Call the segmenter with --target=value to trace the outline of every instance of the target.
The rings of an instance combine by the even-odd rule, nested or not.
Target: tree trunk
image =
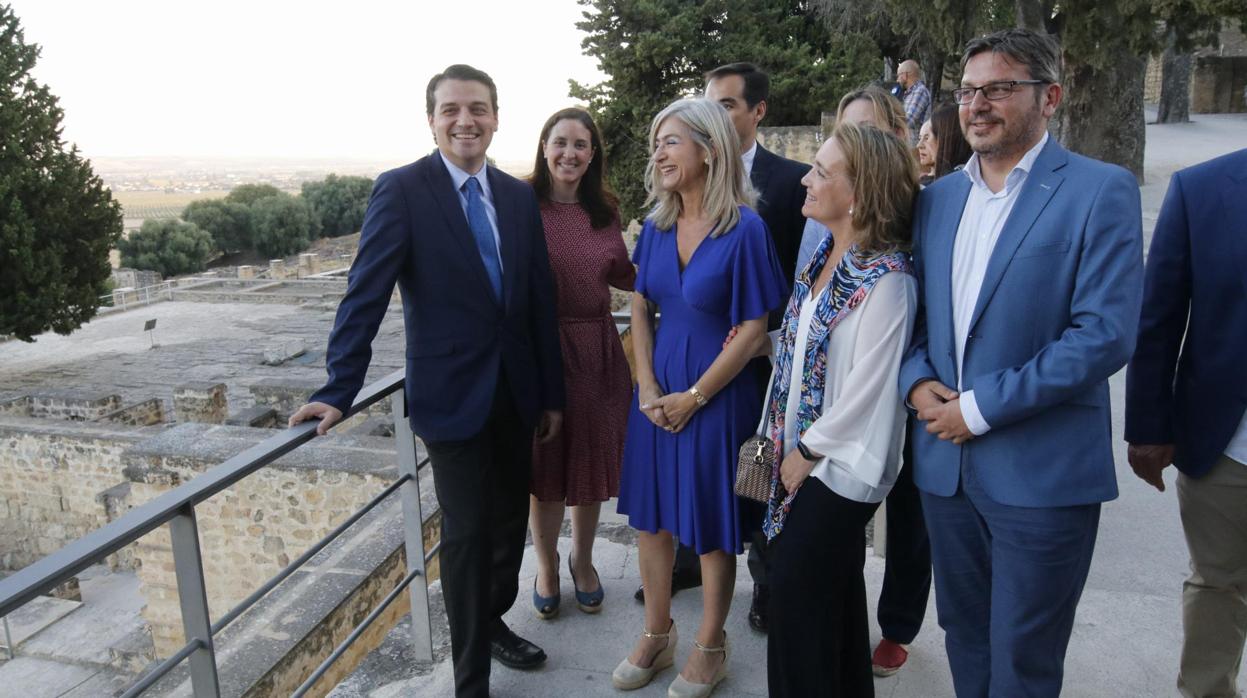
[[[1043,4],[1038,0],[1015,0],[1016,23],[1019,28],[1024,28],[1043,33],[1047,31],[1045,23]]]
[[[1070,150],[1090,157],[1122,166],[1131,171],[1142,184],[1143,178],[1143,158],[1145,138],[1145,120],[1143,106],[1145,60],[1124,47],[1116,48],[1116,55],[1102,71],[1090,65],[1073,61],[1067,52],[1063,51],[1063,102],[1054,119],[1054,135]]]
[[[1163,124],[1172,123],[1185,123],[1190,121],[1189,114],[1192,65],[1192,57],[1190,53],[1179,54],[1174,50],[1175,34],[1171,29],[1162,58],[1162,72],[1157,123]]]

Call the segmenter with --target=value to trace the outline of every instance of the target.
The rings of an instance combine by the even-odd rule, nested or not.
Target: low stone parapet
[[[38,418],[74,421],[89,421],[96,420],[119,409],[121,405],[121,399],[119,395],[107,392],[76,389],[44,390],[28,395],[29,416]]]

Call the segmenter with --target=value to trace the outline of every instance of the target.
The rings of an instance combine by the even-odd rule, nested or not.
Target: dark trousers
[[[516,599],[528,517],[532,430],[524,426],[507,386],[505,376],[500,376],[489,418],[480,432],[467,440],[425,443],[431,457],[436,491],[442,514],[440,561],[442,588],[450,629],[456,696],[463,697],[489,696],[490,638],[502,624],[501,617]]]
[[[865,527],[879,505],[851,501],[831,491],[818,479],[810,477],[801,485],[782,531],[770,544],[770,627],[768,635],[768,689],[772,698],[803,698],[815,696],[834,696],[842,698],[870,698],[875,696],[870,656],[868,617],[863,569],[865,558]]]
[[[896,482],[886,499],[886,565],[877,611],[877,618],[884,638],[900,644],[911,644],[919,631],[925,615],[932,581],[931,550],[923,514],[921,496],[913,481],[912,446],[907,437],[903,450],[903,463]]]
[[[921,493],[931,542],[939,623],[945,631],[945,644],[957,697],[964,698],[1007,696],[1054,697],[1061,693],[1063,665],[1078,602],[1090,568],[1101,508],[1099,504],[1061,507],[1028,508],[1001,504],[988,497],[970,469],[963,466],[959,490],[951,497]]]

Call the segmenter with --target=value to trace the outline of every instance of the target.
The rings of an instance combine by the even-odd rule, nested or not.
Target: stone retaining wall
[[[214,618],[225,613],[363,505],[397,477],[393,441],[384,438],[331,435],[292,452],[196,507],[210,611]],[[136,505],[149,501],[273,434],[270,430],[189,423],[176,426],[125,453],[126,472],[131,482],[131,502]],[[148,604],[145,611],[158,655],[166,656],[184,644],[173,562],[167,527],[161,527],[141,541],[135,552],[141,563],[139,574]]]
[[[164,401],[159,398],[153,398],[125,407],[101,417],[98,421],[134,426],[148,426],[166,422]]]
[[[0,422],[0,568],[12,570],[19,569],[58,550],[68,543],[105,524],[124,511],[127,507],[105,499],[102,494],[124,482],[122,455],[126,449],[153,434],[159,428],[127,429],[105,424],[4,417]],[[129,567],[128,555],[112,555],[108,562],[115,567]]]

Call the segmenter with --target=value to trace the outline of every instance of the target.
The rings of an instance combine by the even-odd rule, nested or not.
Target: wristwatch
[[[821,456],[814,454],[806,445],[799,441],[797,441],[796,447],[803,458],[812,461],[816,461],[821,459]]]

